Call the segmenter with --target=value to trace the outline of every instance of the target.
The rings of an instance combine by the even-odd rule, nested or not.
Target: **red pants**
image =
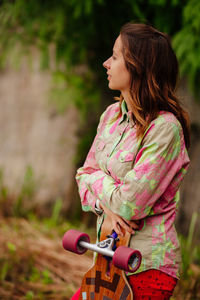
[[[152,269],[151,270],[145,271],[134,275],[128,276],[128,279],[134,294],[134,300],[150,300],[148,299],[155,300],[169,300],[172,295],[177,282],[177,279],[174,278],[161,271]],[[76,293],[70,300],[78,300],[79,298],[80,292],[80,288]]]

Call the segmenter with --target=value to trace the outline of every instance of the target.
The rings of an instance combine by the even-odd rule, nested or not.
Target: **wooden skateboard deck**
[[[114,266],[111,259],[110,263],[102,254],[97,253],[96,261],[93,267],[85,274],[83,278],[81,287],[79,300],[114,300],[133,300],[133,294],[130,286],[127,279],[124,271]],[[100,241],[105,240],[108,235],[112,234],[111,223],[110,218],[106,217],[102,225],[101,232]],[[122,237],[120,236],[116,244],[117,247],[122,246],[128,246],[130,238],[130,233],[124,231],[124,236]]]

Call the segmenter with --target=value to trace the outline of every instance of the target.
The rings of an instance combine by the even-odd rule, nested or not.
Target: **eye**
[[[112,55],[113,60],[116,60],[116,56]]]

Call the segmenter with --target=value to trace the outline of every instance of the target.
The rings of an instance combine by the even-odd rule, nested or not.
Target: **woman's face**
[[[115,42],[113,49],[113,55],[104,62],[103,65],[107,70],[108,77],[109,83],[109,88],[113,90],[120,90],[121,92],[125,92],[129,91],[130,87],[130,75],[127,69],[126,68],[125,63],[122,52],[122,43],[120,35],[119,35]]]

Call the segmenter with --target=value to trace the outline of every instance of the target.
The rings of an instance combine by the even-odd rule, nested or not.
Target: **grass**
[[[83,275],[92,261],[92,257],[87,255],[83,257],[76,257],[75,261],[73,253],[67,253],[62,247],[62,237],[65,230],[76,226],[74,224],[66,222],[60,226],[59,230],[51,228],[51,235],[47,230],[47,225],[39,220],[29,221],[24,218],[0,218],[0,229],[1,233],[0,240],[0,299],[59,299],[69,299],[72,293],[74,293],[80,284]],[[79,270],[78,275],[76,270]]]
[[[200,246],[199,241],[194,241],[194,234],[197,221],[199,214],[194,212],[192,216],[189,229],[189,233],[187,238],[179,234],[180,245],[181,243],[182,259],[182,270],[181,279],[178,284],[175,291],[173,300],[180,300],[184,299],[193,300],[200,300]]]
[[[61,215],[61,211],[63,202],[61,198],[56,199],[50,217],[42,218],[37,215],[37,209],[30,204],[37,188],[37,184],[32,168],[28,166],[25,173],[21,189],[19,195],[12,195],[4,184],[3,179],[3,172],[0,170],[0,274],[0,299],[8,299],[17,300],[32,299],[63,300],[69,299],[80,285],[82,277],[92,262],[92,258],[91,254],[74,259],[74,253],[66,253],[62,246],[62,235],[70,228],[78,228],[83,231],[87,231],[90,235],[94,235],[94,230],[88,230],[78,222],[72,222],[65,221]],[[27,206],[27,198],[29,202]]]

